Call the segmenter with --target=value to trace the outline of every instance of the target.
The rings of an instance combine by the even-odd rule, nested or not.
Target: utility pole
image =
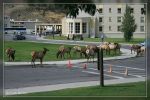
[[[100,49],[100,52],[98,49],[97,54],[97,67],[99,71],[100,69],[100,86],[103,87],[104,87],[104,78],[103,65],[103,49]]]

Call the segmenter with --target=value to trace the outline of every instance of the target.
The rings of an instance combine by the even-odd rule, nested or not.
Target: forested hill
[[[10,16],[12,18],[10,19],[19,20],[34,20],[39,19],[37,20],[41,21],[49,23],[49,22],[53,23],[57,23],[61,22],[61,20],[64,16],[65,18],[65,15],[61,10],[55,9],[54,5],[51,5],[51,8],[48,10],[38,9],[37,5],[36,7],[27,5],[28,4],[15,4],[17,5],[11,4],[5,4],[4,7],[4,15]]]

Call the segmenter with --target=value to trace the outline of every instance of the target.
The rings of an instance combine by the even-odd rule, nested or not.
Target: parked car
[[[18,35],[14,35],[13,40],[25,40],[27,38],[25,36],[21,34],[16,34]]]
[[[145,41],[141,43],[138,45],[145,46]]]

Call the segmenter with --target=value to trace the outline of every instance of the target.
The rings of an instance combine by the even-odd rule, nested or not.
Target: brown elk
[[[139,49],[137,49],[137,56],[140,55],[141,55],[141,56],[145,54],[145,50],[146,50],[145,46],[143,46]]]
[[[80,57],[83,57],[83,54],[86,58],[86,49],[88,48],[85,47],[75,46],[74,45],[73,50],[75,56],[78,52],[80,55]]]
[[[112,43],[110,44],[109,45],[109,49],[110,47],[109,51],[110,50],[114,50],[115,53],[115,55],[118,49],[120,54],[120,48],[121,48],[120,44],[116,43]],[[110,51],[109,52],[110,55]]]
[[[110,49],[108,44],[103,44],[99,46],[100,48],[98,49],[102,49],[105,50],[107,56],[107,54],[110,54]]]
[[[60,59],[65,58],[65,53],[66,53],[68,58],[68,55],[71,59],[71,49],[73,48],[69,47],[64,47],[64,45],[60,46],[58,51],[56,55],[58,59],[59,56],[62,58]]]
[[[36,59],[40,59],[40,63],[42,67],[42,65],[43,59],[47,51],[50,51],[46,48],[43,48],[43,51],[32,51],[31,54],[32,57],[31,64],[33,64],[33,67],[35,67],[35,61]]]
[[[6,52],[5,50],[7,57],[8,55],[9,61],[14,61],[15,59],[15,52],[17,51],[12,48],[8,48],[7,50],[6,48]]]
[[[88,63],[89,59],[93,58],[93,62],[94,62],[94,58],[96,54],[99,49],[96,45],[87,45],[86,48],[87,48],[86,51],[87,61]]]
[[[139,45],[134,44],[132,45],[131,46],[131,55],[133,50],[135,54],[136,51],[138,55],[138,50],[140,50],[141,46]]]

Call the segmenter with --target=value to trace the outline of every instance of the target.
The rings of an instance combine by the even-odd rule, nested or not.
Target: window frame
[[[80,33],[80,22],[75,22],[75,33]]]
[[[88,23],[84,22],[82,24],[82,33],[87,33],[87,24]]]

